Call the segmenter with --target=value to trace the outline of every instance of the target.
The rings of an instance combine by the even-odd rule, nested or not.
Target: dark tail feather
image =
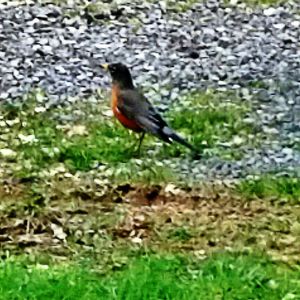
[[[186,140],[176,133],[171,129],[167,127],[164,127],[163,130],[163,132],[169,143],[170,142],[175,141],[188,148],[194,152],[195,153],[199,154],[199,150],[197,149],[192,145],[186,141]]]
[[[184,139],[182,137],[175,133],[174,133],[170,136],[169,136],[171,139],[177,142],[186,147],[195,152],[197,152],[197,150],[194,146],[189,143]]]

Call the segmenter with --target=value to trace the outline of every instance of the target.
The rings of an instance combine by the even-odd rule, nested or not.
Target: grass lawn
[[[1,242],[0,299],[181,299],[279,299],[283,300],[300,299],[299,250],[299,180],[291,177],[274,177],[267,175],[254,180],[244,180],[233,190],[227,187],[192,186],[178,180],[176,170],[169,161],[192,159],[189,150],[177,145],[164,145],[154,137],[147,136],[140,158],[134,158],[132,148],[137,139],[113,119],[106,99],[98,99],[98,103],[81,100],[70,106],[45,108],[41,105],[44,95],[38,91],[27,96],[22,105],[1,105],[0,176],[3,184],[0,188],[0,238]],[[246,121],[253,111],[248,102],[231,93],[222,93],[215,91],[199,92],[186,97],[164,115],[169,123],[207,156],[235,159],[241,155],[239,147],[257,147],[264,138],[257,125]],[[24,253],[31,253],[35,258],[22,260]],[[247,254],[219,253],[228,249]],[[50,256],[50,261],[40,259],[42,254]]]
[[[152,255],[133,260],[126,266],[119,271],[102,276],[97,274],[97,265],[88,266],[66,266],[28,265],[14,261],[2,261],[0,272],[0,299],[79,299],[101,299],[105,300],[114,299],[140,300],[159,299],[181,300],[216,299],[266,299],[274,300],[279,299],[284,300],[300,298],[300,269],[287,269],[284,265],[275,264],[265,258],[250,255],[224,253],[212,256],[204,260],[191,259],[173,255]]]
[[[135,158],[133,149],[138,137],[124,129],[111,115],[108,99],[79,99],[70,106],[44,108],[44,93],[38,89],[13,104],[4,103],[0,108],[0,300],[43,299],[164,300],[261,300],[300,300],[300,205],[300,180],[291,175],[284,177],[266,173],[254,179],[241,180],[237,185],[192,182],[188,176],[180,177],[178,163],[190,167],[195,161],[188,149],[176,144],[168,145],[147,134],[140,158]],[[201,162],[211,158],[230,161],[242,159],[246,149],[259,148],[263,142],[273,138],[260,130],[251,101],[245,100],[236,93],[207,90],[187,95],[163,115],[170,125],[202,152]],[[114,9],[119,4],[75,0],[76,8],[68,13],[72,16],[82,12],[84,7],[91,16]],[[166,8],[175,14],[187,11],[200,0],[177,1],[166,0]],[[282,0],[243,0],[239,2],[255,8],[287,2]],[[52,0],[58,5],[68,5],[68,0]],[[135,18],[128,20],[138,27],[143,25]],[[264,87],[264,82],[254,82],[253,87]],[[231,1],[224,0],[225,6]]]
[[[134,183],[135,179],[147,181],[150,177],[156,182],[161,182],[168,179],[176,177],[172,169],[158,164],[165,158],[175,158],[186,155],[191,157],[188,150],[177,144],[167,145],[162,143],[157,147],[158,139],[148,134],[143,145],[140,166],[134,159],[134,148],[138,137],[124,129],[112,116],[105,115],[111,113],[107,102],[98,105],[79,101],[71,107],[61,108],[51,108],[45,111],[39,105],[36,99],[44,96],[38,91],[27,96],[23,106],[5,105],[1,107],[2,122],[5,132],[0,147],[13,151],[13,155],[7,159],[15,162],[16,166],[14,174],[19,177],[27,177],[31,174],[61,163],[71,172],[91,170],[97,164],[108,164],[114,169],[113,176],[126,180],[130,177]],[[259,143],[261,138],[254,124],[249,124],[244,121],[251,111],[251,107],[233,94],[209,91],[201,92],[186,97],[181,107],[172,108],[165,116],[173,128],[183,135],[201,151],[205,149],[204,155],[215,155],[230,159],[241,157],[240,147]],[[234,144],[234,151],[228,147],[224,148],[220,145],[227,142],[234,143],[238,140],[239,144]],[[147,160],[149,149],[152,153],[151,161]],[[134,179],[134,174],[139,174],[138,178]],[[145,174],[143,170],[148,170]]]
[[[299,203],[300,199],[300,179],[296,177],[285,177],[281,176],[277,177],[275,175],[267,174],[269,175],[264,175],[252,180],[244,180],[238,185],[237,190],[243,196],[248,199],[255,198],[259,198],[263,199],[270,198],[281,199],[281,201],[286,201]]]

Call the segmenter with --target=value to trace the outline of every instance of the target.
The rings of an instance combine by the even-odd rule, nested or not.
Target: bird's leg
[[[145,136],[145,132],[142,132],[141,137],[140,135],[138,147],[136,151],[136,154],[139,155],[140,155],[140,151],[143,140]]]

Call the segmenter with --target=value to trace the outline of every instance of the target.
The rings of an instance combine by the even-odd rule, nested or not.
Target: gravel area
[[[236,4],[226,5],[221,1],[213,0],[196,3],[184,13],[176,13],[167,9],[165,2],[128,5],[120,5],[118,15],[115,11],[110,15],[98,15],[99,21],[91,20],[90,15],[81,11],[75,14],[72,1],[68,1],[68,6],[62,7],[51,4],[14,5],[0,4],[0,101],[12,101],[36,87],[40,87],[47,92],[49,104],[60,103],[67,103],[72,96],[89,96],[96,88],[107,88],[110,83],[109,77],[98,69],[93,63],[121,61],[132,67],[135,83],[147,91],[147,96],[164,110],[172,101],[178,101],[179,96],[193,91],[210,87],[221,90],[236,90],[244,100],[250,101],[255,109],[252,117],[264,131],[274,135],[273,141],[266,141],[260,149],[246,148],[244,157],[240,161],[228,162],[213,158],[207,160],[174,162],[182,173],[194,174],[195,179],[215,177],[238,178],[248,174],[282,170],[300,172],[300,1],[291,1],[278,7],[252,8]]]

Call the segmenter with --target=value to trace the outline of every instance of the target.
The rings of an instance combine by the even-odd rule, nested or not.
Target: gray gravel
[[[213,0],[195,4],[188,12],[177,14],[167,11],[163,1],[152,4],[124,6],[121,16],[105,16],[104,22],[91,22],[82,12],[78,15],[71,17],[73,10],[52,5],[10,6],[0,3],[0,101],[11,101],[39,86],[49,94],[49,103],[67,103],[70,96],[87,96],[98,88],[107,88],[111,80],[90,62],[121,61],[131,66],[136,83],[147,91],[147,95],[164,110],[171,101],[178,101],[180,95],[196,90],[211,87],[222,90],[235,90],[247,101],[251,101],[255,108],[254,119],[264,131],[274,134],[274,141],[264,143],[261,149],[246,149],[243,160],[230,163],[215,158],[206,160],[179,162],[178,167],[182,173],[194,174],[195,178],[216,177],[243,177],[250,173],[265,172],[279,169],[300,172],[300,156],[295,144],[300,142],[300,1],[295,1],[279,7],[250,9],[242,5],[225,6],[222,1]]]

